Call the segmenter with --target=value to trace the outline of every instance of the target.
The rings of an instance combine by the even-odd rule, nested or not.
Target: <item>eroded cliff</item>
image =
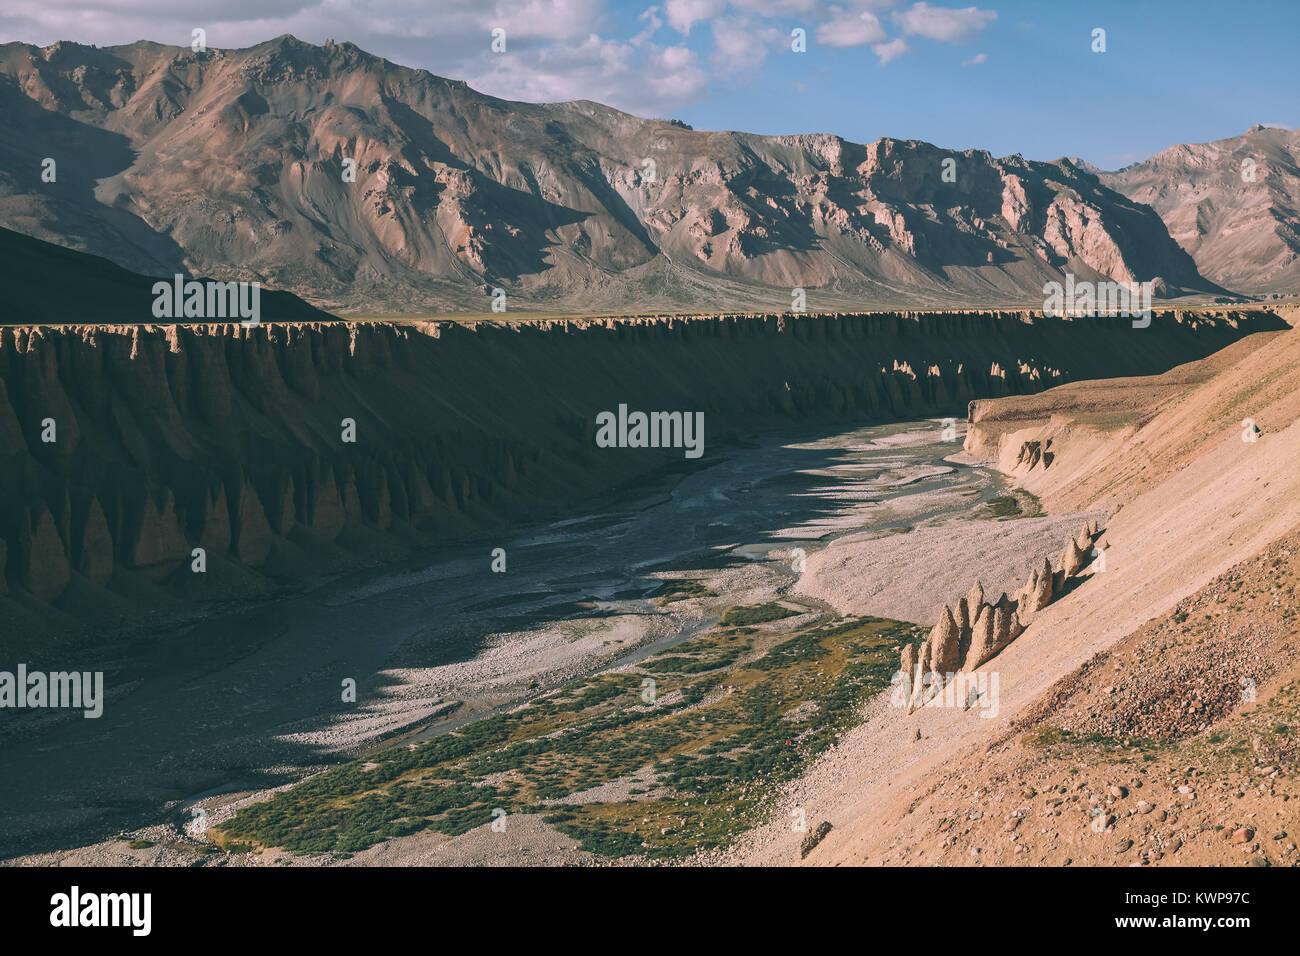
[[[704,467],[675,449],[597,448],[596,414],[618,408],[704,412],[706,459],[727,440],[778,423],[862,422],[884,418],[964,415],[972,398],[1034,392],[1073,379],[1154,373],[1210,353],[1250,332],[1281,326],[1268,312],[1158,313],[1150,329],[1134,329],[1126,318],[1065,322],[1027,313],[997,312],[610,318],[486,323],[348,323],[237,325],[33,327],[0,329],[0,607],[10,630],[37,627],[50,603],[70,621],[102,620],[107,612],[129,617],[144,595],[169,594],[183,601],[212,599],[343,567],[352,556],[431,546],[496,526],[532,521],[665,469]],[[208,572],[193,571],[194,548],[204,548]]]

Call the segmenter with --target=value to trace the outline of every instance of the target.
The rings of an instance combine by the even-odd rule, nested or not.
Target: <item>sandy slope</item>
[[[1094,511],[996,521],[950,520],[903,534],[884,536],[868,531],[838,540],[834,546],[807,558],[808,573],[801,579],[796,592],[831,604],[843,613],[872,615],[932,625],[946,604],[954,604],[978,577],[992,600],[1021,586],[1045,556],[1058,563],[1063,541],[1077,534],[1088,520],[1105,521],[1105,512]]]
[[[970,751],[934,779],[871,859],[884,863],[960,865],[1223,865],[1297,865],[1300,828],[1300,732],[1300,704],[1296,594],[1300,579],[1300,529],[1232,569],[1178,605],[1177,611],[1153,620],[1056,683],[1002,738]]]
[[[789,806],[802,806],[809,822],[828,820],[835,829],[806,860],[817,865],[886,861],[914,802],[941,783],[963,757],[975,754],[1008,733],[1011,719],[1059,679],[1104,650],[1300,525],[1300,469],[1295,466],[1300,440],[1300,331],[1254,336],[1207,360],[1150,380],[1090,383],[1053,390],[1027,402],[977,404],[967,448],[993,454],[1010,470],[1023,441],[1052,439],[1053,461],[1047,468],[1019,469],[1016,477],[1055,511],[1101,506],[1112,511],[1107,530],[1107,572],[1096,574],[1038,616],[1023,636],[983,669],[999,675],[1001,696],[998,717],[932,706],[907,718],[879,699],[863,724],[791,791]],[[790,832],[788,807],[781,807],[769,828],[755,832],[730,860],[795,863],[802,834]],[[1243,442],[1240,421],[1251,417],[1262,431],[1255,442]],[[969,785],[980,786],[978,766]]]

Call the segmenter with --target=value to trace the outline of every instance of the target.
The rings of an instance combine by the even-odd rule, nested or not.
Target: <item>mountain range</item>
[[[1193,256],[1202,275],[1231,289],[1256,293],[1292,291],[1300,284],[1300,132],[1257,125],[1241,136],[1208,143],[1173,146],[1140,163],[1099,177],[1104,184],[1158,211],[1173,238]]]
[[[504,292],[508,306],[599,311],[790,309],[794,289],[806,289],[809,309],[1031,303],[1042,300],[1042,285],[1068,271],[1082,279],[1157,280],[1158,295],[1274,291],[1296,277],[1296,133],[1255,129],[1237,146],[1177,147],[1118,173],[1101,173],[1081,161],[1039,162],[888,138],[860,145],[829,134],[771,136],[698,131],[677,120],[642,119],[590,101],[530,105],[482,95],[461,82],[393,64],[346,43],[315,46],[285,35],[247,49],[195,51],[143,41],[118,47],[0,45],[0,227],[107,259],[136,273],[256,280],[333,311],[375,313],[485,311]],[[1267,144],[1259,189],[1235,189],[1219,160]]]

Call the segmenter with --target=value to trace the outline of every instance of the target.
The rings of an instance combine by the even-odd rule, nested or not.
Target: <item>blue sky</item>
[[[1300,126],[1296,49],[1300,42],[1300,4],[1289,0],[1183,0],[995,0],[973,5],[878,0],[292,0],[7,0],[0,14],[0,41],[19,40],[45,45],[61,38],[104,45],[147,39],[187,46],[194,27],[203,27],[211,46],[247,46],[286,32],[312,42],[347,40],[394,61],[460,79],[493,95],[537,101],[587,97],[643,115],[674,116],[702,129],[737,129],[761,133],[831,132],[859,142],[886,136],[922,139],[950,148],[985,148],[998,155],[1019,152],[1034,160],[1076,155],[1105,168],[1117,168],[1173,144],[1236,136],[1255,123]],[[807,52],[791,51],[791,30],[806,31]],[[491,50],[491,30],[505,29],[505,53]],[[1106,52],[1091,51],[1095,28],[1105,29]]]
[[[985,148],[998,155],[1019,152],[1036,160],[1076,154],[1106,169],[1137,161],[1174,143],[1203,141],[1237,135],[1255,123],[1300,126],[1300,3],[1125,2],[1012,2],[987,5],[998,16],[976,35],[953,44],[915,35],[904,38],[909,51],[883,65],[868,47],[835,48],[814,44],[806,55],[777,54],[742,84],[718,83],[705,100],[677,112],[688,122],[705,129],[725,126],[766,133],[829,131],[859,142],[885,135],[926,140],[951,148]],[[1091,52],[1092,29],[1106,29],[1106,53]],[[881,17],[893,37],[897,26]]]

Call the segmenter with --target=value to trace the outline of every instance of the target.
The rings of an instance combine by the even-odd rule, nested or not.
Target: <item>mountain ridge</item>
[[[4,102],[0,225],[110,259],[139,273],[183,271],[262,281],[330,309],[417,312],[487,308],[494,289],[503,289],[512,307],[545,305],[593,311],[625,307],[771,310],[804,287],[817,308],[1035,301],[1062,272],[1123,282],[1160,278],[1174,291],[1216,292],[1154,214],[1068,162],[1044,163],[887,137],[861,145],[830,134],[775,136],[694,130],[677,120],[646,120],[588,100],[533,105],[489,97],[461,82],[388,62],[348,43],[313,46],[286,35],[246,49],[194,51],[144,41],[103,49],[62,42],[43,48],[11,43],[0,46],[0,102]],[[40,182],[41,162],[62,159],[57,183]],[[355,162],[355,182],[344,181],[345,159]]]
[[[1175,144],[1144,161],[1098,176],[1105,185],[1155,209],[1164,220],[1172,237],[1196,260],[1202,275],[1229,288],[1258,294],[1293,291],[1300,282],[1300,132],[1257,124],[1241,135],[1203,143]]]

